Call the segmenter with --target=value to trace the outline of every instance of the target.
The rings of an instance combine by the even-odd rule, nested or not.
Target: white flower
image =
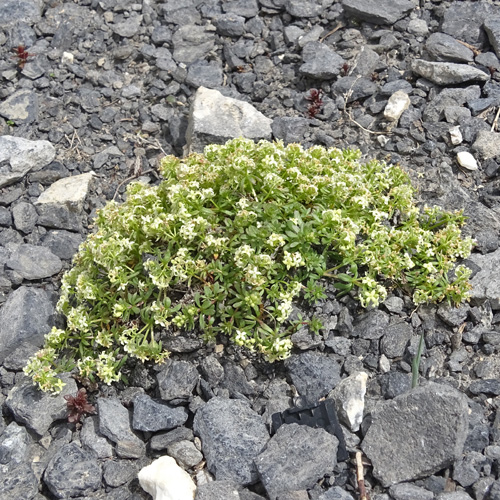
[[[300,252],[289,253],[289,252],[285,250],[284,253],[283,263],[286,265],[287,269],[290,269],[292,267],[299,267],[305,265],[305,262]]]

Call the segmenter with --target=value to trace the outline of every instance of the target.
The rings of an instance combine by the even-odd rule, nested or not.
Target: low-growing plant
[[[76,365],[80,376],[109,383],[123,379],[122,367],[127,357],[162,362],[169,354],[162,346],[161,337],[177,330],[199,329],[207,340],[223,333],[236,344],[261,353],[270,361],[286,359],[292,347],[290,336],[304,320],[290,320],[293,302],[303,298],[312,302],[325,297],[322,283],[331,278],[341,294],[352,293],[364,307],[377,306],[395,286],[411,293],[416,304],[446,300],[457,303],[468,297],[470,270],[454,264],[457,258],[469,256],[474,241],[460,236],[465,219],[461,212],[452,213],[436,208],[424,208],[421,213],[415,205],[409,177],[400,167],[373,160],[361,165],[359,151],[314,146],[306,151],[299,145],[235,139],[223,145],[208,145],[202,154],[192,154],[182,160],[169,155],[162,160],[160,169],[164,179],[159,185],[129,184],[125,203],[109,202],[96,216],[96,231],[83,243],[74,259],[74,267],[63,276],[58,310],[66,316],[66,330],[54,328],[46,337],[45,346],[29,362],[25,370],[43,390],[58,391],[63,386],[57,374]],[[308,320],[312,331],[320,331],[317,319]]]

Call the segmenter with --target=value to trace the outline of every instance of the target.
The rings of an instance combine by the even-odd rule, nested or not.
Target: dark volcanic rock
[[[133,427],[135,430],[156,432],[155,431],[172,429],[185,423],[188,417],[186,409],[182,407],[174,407],[164,403],[156,401],[144,394],[140,394],[134,398]]]
[[[406,14],[415,8],[415,4],[410,0],[343,0],[342,5],[347,15],[370,22],[374,24],[393,24],[400,19]]]
[[[468,424],[468,408],[466,399],[462,394],[448,386],[432,383],[424,387],[419,387],[390,401],[381,404],[372,411],[372,422],[362,443],[363,450],[372,462],[374,475],[386,486],[404,481],[410,481],[436,472],[450,465],[461,455],[467,434]],[[388,446],[393,452],[387,453]]]
[[[256,413],[243,401],[218,398],[213,398],[196,413],[193,426],[195,432],[200,438],[202,442],[202,449],[209,469],[217,480],[231,480],[241,485],[247,485],[257,482],[258,476],[254,461],[266,444],[269,438],[269,434],[261,417]]]

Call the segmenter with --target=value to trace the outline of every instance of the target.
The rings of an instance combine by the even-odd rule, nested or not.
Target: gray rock
[[[132,15],[132,16],[116,24],[111,25],[111,28],[114,33],[122,37],[126,38],[130,38],[137,34],[141,26],[143,15]]]
[[[82,445],[83,445],[91,450],[96,454],[98,458],[108,458],[113,456],[113,447],[109,442],[99,431],[98,416],[92,417],[92,416],[84,419],[83,425],[80,434],[80,438]]]
[[[490,17],[485,20],[483,27],[493,48],[498,57],[500,54],[500,19],[499,15],[494,17]]]
[[[74,233],[62,230],[54,230],[47,233],[42,239],[42,245],[50,249],[50,251],[61,259],[66,260],[71,260],[76,253],[80,244],[83,242],[83,237],[78,233]]]
[[[497,271],[500,265],[500,249],[495,250],[497,251],[484,255],[474,253],[468,258],[468,262],[479,267],[480,271],[475,274],[470,281],[472,288],[470,295],[472,303],[479,305],[489,300],[493,309],[497,310],[500,309],[500,277]]]
[[[469,391],[473,394],[477,395],[478,394],[484,394],[497,396],[500,395],[500,380],[496,379],[484,379],[482,380],[477,380],[471,383],[469,387]]]
[[[337,438],[323,429],[296,424],[283,424],[267,444],[265,450],[256,457],[255,462],[261,480],[271,500],[275,500],[278,495],[283,495],[290,491],[312,488],[316,482],[335,467],[338,444]]]
[[[215,61],[205,62],[207,61],[197,61],[189,66],[185,82],[194,87],[216,88],[222,86],[223,78],[223,74],[222,67]]]
[[[31,467],[26,463],[24,462],[20,464],[7,466],[0,465],[0,474],[2,478],[0,482],[0,498],[7,500],[32,500],[38,493],[38,481]]]
[[[389,315],[381,310],[374,309],[360,315],[356,321],[352,332],[353,336],[363,338],[361,339],[374,340],[378,339],[384,334],[389,323]]]
[[[215,475],[216,480],[231,480],[241,485],[254,484],[258,479],[254,460],[262,450],[269,439],[269,434],[260,416],[241,400],[230,400],[217,397],[212,399],[197,411],[193,425],[194,432],[199,436],[202,442],[202,449],[210,472]]]
[[[200,369],[203,376],[212,386],[217,386],[224,378],[224,368],[218,360],[214,355],[210,355],[203,358],[200,363]]]
[[[37,224],[48,228],[61,229],[76,232],[80,232],[82,229],[82,224],[80,219],[80,215],[69,209],[66,206],[53,204],[42,204],[37,207],[38,215]]]
[[[42,0],[2,0],[0,11],[0,27],[7,27],[16,24],[21,19],[28,25],[32,25],[40,20],[42,16],[43,4]]]
[[[167,451],[168,455],[174,458],[177,462],[177,463],[186,468],[190,468],[195,466],[203,460],[203,456],[199,450],[196,447],[193,442],[186,440],[178,441],[168,446]]]
[[[365,78],[360,78],[352,76],[348,76],[339,78],[338,79],[333,86],[336,94],[346,99],[347,104],[373,95],[377,90],[377,85],[369,79]]]
[[[49,277],[58,273],[62,268],[62,261],[47,248],[28,244],[21,244],[12,253],[10,259],[6,262],[6,266],[10,269],[14,270],[27,280],[36,280]]]
[[[44,335],[50,332],[53,322],[53,316],[55,313],[55,307],[49,295],[45,290],[38,288],[22,286],[11,293],[0,311],[0,362],[3,362],[6,356],[22,343],[27,341],[38,347],[42,345]]]
[[[327,355],[314,352],[306,352],[292,356],[285,363],[291,379],[299,394],[311,403],[315,403],[322,397],[326,396],[340,381],[340,366],[335,360]]]
[[[474,143],[472,146],[472,150],[480,154],[483,159],[485,160],[493,158],[500,154],[500,144],[499,142],[500,134],[496,132],[484,130],[480,130],[478,134]]]
[[[246,396],[251,396],[255,395],[255,386],[249,382],[242,367],[230,361],[224,364],[224,371],[225,375],[221,386],[227,388],[229,391],[230,397],[237,397],[242,394]]]
[[[188,413],[184,407],[174,407],[166,403],[158,402],[154,400],[146,394],[139,394],[134,398],[133,427],[135,430],[155,432],[161,430],[168,430],[179,426],[185,423],[188,417]]]
[[[0,137],[0,163],[2,163],[2,171],[0,174],[0,188],[10,185],[22,179],[29,171],[41,169],[50,163],[55,157],[55,149],[49,141],[34,141],[6,135]]]
[[[477,452],[469,452],[460,460],[455,463],[453,469],[453,480],[460,484],[464,488],[473,485],[480,477],[480,472],[483,467],[489,460],[481,453]]]
[[[38,98],[36,93],[30,90],[24,89],[26,90],[19,90],[5,99],[0,105],[0,116],[3,116],[5,119],[13,121],[17,125],[26,124],[30,124],[37,120],[39,111]]]
[[[25,202],[20,202],[13,206],[12,215],[14,220],[14,224],[17,230],[22,232],[28,234],[33,231],[36,224],[38,215],[35,208],[32,204]]]
[[[215,18],[214,23],[216,27],[219,34],[225,36],[232,36],[239,37],[244,33],[245,29],[245,18],[241,16],[237,15],[233,13],[229,13],[220,15]]]
[[[259,5],[257,0],[227,0],[222,4],[222,8],[224,12],[232,12],[237,14],[246,18],[253,18],[258,15],[259,11]]]
[[[159,390],[161,398],[166,401],[177,400],[189,400],[192,396],[192,392],[200,377],[198,372],[193,365],[186,361],[178,361],[168,359],[163,365],[162,369],[157,376]]]
[[[138,471],[135,463],[130,461],[122,460],[117,461],[111,460],[104,463],[103,470],[103,478],[107,485],[115,488],[132,480],[136,477]]]
[[[388,489],[392,499],[397,500],[434,500],[434,495],[432,491],[429,491],[423,488],[410,483],[403,483],[399,484],[393,485]]]
[[[180,27],[174,34],[172,38],[174,48],[173,57],[176,62],[181,63],[191,63],[199,59],[204,59],[209,52],[214,48],[214,34],[208,31],[202,26],[189,24]]]
[[[188,440],[193,440],[194,436],[192,430],[182,426],[176,428],[172,431],[159,433],[154,435],[151,439],[149,445],[151,450],[158,451],[165,450],[172,444],[179,441]]]
[[[480,70],[469,65],[445,62],[431,62],[418,59],[414,59],[411,64],[412,71],[438,85],[444,86],[462,83],[472,81],[486,81],[490,79],[490,75]]]
[[[22,378],[10,391],[7,398],[5,404],[12,413],[16,422],[23,424],[40,436],[44,435],[55,421],[65,419],[67,415],[67,403],[63,396],[70,394],[75,395],[78,390],[76,383],[68,374],[62,374],[61,378],[65,384],[60,394],[54,396],[48,393],[43,392],[33,385],[31,379]]]
[[[372,412],[372,421],[361,446],[373,465],[373,474],[386,487],[404,481],[409,481],[432,474],[450,465],[461,456],[468,429],[468,407],[465,396],[449,386],[430,383],[426,386],[418,388],[379,405]],[[407,442],[405,447],[400,445]]]
[[[398,91],[402,91],[409,95],[413,91],[413,87],[410,83],[405,80],[394,80],[387,83],[382,86],[380,90],[380,94],[390,96],[394,93]]]
[[[27,457],[28,445],[32,442],[27,432],[25,427],[17,425],[16,422],[11,422],[0,435],[0,464],[12,465],[13,464],[19,464],[23,462],[29,457]]]
[[[251,492],[242,489],[241,485],[232,481],[214,481],[199,485],[196,492],[195,500],[218,500],[222,499],[233,500],[256,500],[263,499],[263,497]]]
[[[117,398],[104,398],[100,397],[97,401],[97,405],[99,420],[99,432],[114,443],[127,442],[136,443],[140,447],[144,447],[144,443],[134,434],[131,428],[129,412],[121,403]]]
[[[480,86],[475,85],[474,86],[470,86],[465,89],[458,89],[450,88],[444,89],[425,106],[423,116],[424,120],[430,122],[438,122],[442,117],[445,112],[445,109],[452,107],[455,109],[470,100],[479,98],[481,94]]]
[[[92,452],[83,450],[75,443],[70,443],[63,446],[50,461],[44,474],[44,481],[52,494],[59,498],[66,498],[78,496],[84,496],[99,489],[101,485],[101,468],[95,456]]]
[[[338,418],[345,425],[353,432],[357,432],[363,419],[365,403],[364,399],[366,392],[366,383],[369,376],[364,372],[358,372],[352,374],[346,378],[342,379],[340,383],[328,394],[328,398],[334,400]]]
[[[451,36],[444,33],[435,32],[431,34],[428,38],[425,44],[425,47],[429,53],[438,61],[442,61],[463,62],[465,63],[474,61],[474,54],[471,50]]]
[[[307,119],[298,117],[276,117],[273,121],[271,126],[274,138],[283,140],[284,144],[297,143],[301,143],[304,139],[304,137],[308,130],[309,124]]]
[[[343,0],[342,5],[345,12],[348,16],[363,20],[375,24],[385,24],[392,25],[416,7],[416,4],[410,0]]]
[[[145,444],[139,439],[134,439],[132,440],[126,439],[117,442],[115,447],[116,455],[121,458],[128,459],[137,459],[141,458],[145,455],[146,449]]]
[[[371,77],[377,67],[379,63],[380,57],[374,50],[367,46],[362,46],[356,58],[354,63],[351,68],[350,73],[351,76],[356,76],[358,75],[367,77]]]
[[[454,492],[447,492],[439,493],[436,498],[436,500],[472,500],[472,498],[469,494],[464,491],[456,491]],[[492,497],[490,493],[490,495],[487,500],[497,500],[497,498],[496,497]]]
[[[477,2],[460,2],[455,4],[452,9],[445,10],[441,27],[441,31],[454,37],[455,38],[476,46],[478,45],[482,46],[486,42],[487,38],[483,28],[484,22],[488,19],[493,18],[499,14],[500,10],[497,5],[492,5],[485,1],[479,1]]]
[[[308,43],[303,47],[302,58],[304,63],[300,66],[299,71],[303,74],[312,78],[323,80],[333,79],[338,76],[344,63],[344,59],[328,46],[320,42],[313,41]]]
[[[380,351],[389,358],[393,358],[402,357],[404,354],[407,346],[412,336],[413,330],[410,324],[403,321],[399,322],[393,323],[386,327],[380,342]]]
[[[351,494],[350,494],[338,486],[334,486],[330,488],[324,493],[318,497],[318,500],[354,500]]]
[[[324,0],[319,2],[314,0],[287,0],[284,4],[285,9],[287,13],[294,17],[301,18],[308,18],[315,17],[321,15],[323,11],[332,5],[333,1],[331,0]]]
[[[272,120],[267,118],[248,103],[231,98],[225,97],[218,91],[200,87],[197,91],[190,110],[188,129],[185,137],[190,151],[202,152],[204,146],[212,143],[221,144],[232,138],[243,137],[254,140],[271,139],[271,126]]]

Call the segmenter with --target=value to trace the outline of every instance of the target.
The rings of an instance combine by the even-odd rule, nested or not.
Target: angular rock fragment
[[[27,280],[37,280],[55,275],[62,269],[62,261],[47,248],[28,244],[22,244],[13,251],[11,257],[6,263],[7,267],[14,270]]]
[[[474,54],[471,49],[470,49],[451,36],[444,33],[437,32],[430,35],[425,43],[425,47],[430,54],[438,61],[464,62],[465,63],[474,61]]]
[[[414,59],[411,64],[412,71],[438,85],[444,86],[449,85],[458,84],[471,81],[486,81],[490,79],[490,75],[479,69],[463,64],[444,62],[431,62],[418,59]]]
[[[224,96],[216,90],[199,87],[196,94],[190,110],[188,128],[186,134],[187,145],[190,151],[201,152],[206,144],[222,144],[231,138],[242,137],[255,140],[265,139],[270,140],[272,135],[271,126],[272,120],[267,118],[248,103]]]
[[[343,0],[342,5],[346,14],[351,17],[353,17],[375,24],[393,24],[416,7],[416,4],[410,0]]]
[[[300,66],[299,71],[303,74],[312,78],[322,80],[326,80],[334,78],[338,76],[344,63],[344,59],[328,46],[320,42],[309,42],[303,47],[302,56],[304,63]]]
[[[258,480],[257,472],[254,462],[255,458],[262,450],[269,439],[269,434],[261,417],[242,401],[238,400],[232,400],[215,397],[198,410],[195,416],[193,427],[195,432],[200,438],[202,442],[202,449],[210,472],[215,475],[216,480],[232,480],[243,486],[254,483]]]
[[[471,303],[480,305],[489,299],[492,309],[496,310],[500,310],[500,276],[498,272],[500,268],[500,249],[485,255],[474,253],[467,259],[480,270],[474,275],[470,281],[473,289],[470,291]]]
[[[384,117],[390,121],[397,122],[403,113],[410,105],[410,99],[407,93],[400,90],[392,94],[384,110]]]
[[[136,430],[154,432],[161,430],[168,430],[179,426],[185,423],[188,417],[188,413],[184,407],[176,407],[163,403],[155,401],[146,394],[140,394],[134,398],[133,427]]]
[[[337,452],[338,442],[337,438],[323,429],[317,429],[297,424],[283,424],[267,444],[265,450],[256,457],[255,462],[261,480],[271,500],[275,500],[279,496],[286,497],[286,493],[297,490],[312,488],[316,482],[335,467],[337,460]]]
[[[377,406],[372,412],[372,422],[362,443],[362,448],[373,464],[373,474],[386,487],[404,481],[410,481],[433,474],[450,465],[461,456],[468,430],[468,407],[466,397],[451,387],[430,382],[427,386],[420,387]]]

